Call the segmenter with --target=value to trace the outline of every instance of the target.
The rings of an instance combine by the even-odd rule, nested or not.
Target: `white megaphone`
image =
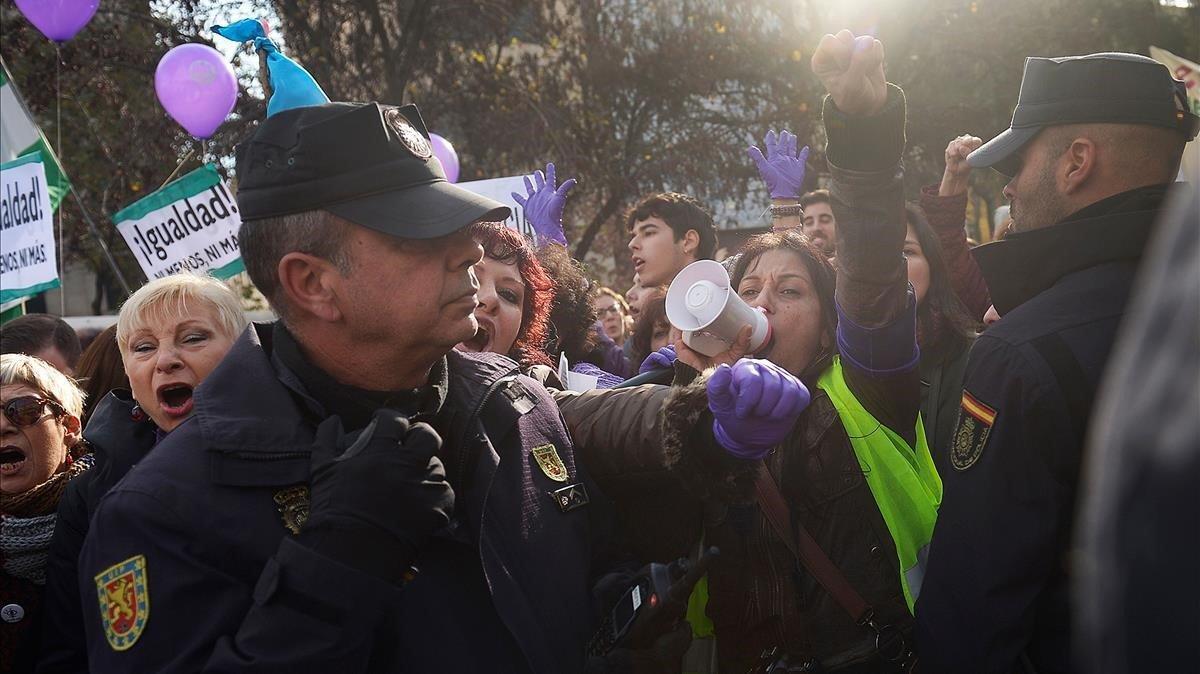
[[[729,349],[742,327],[752,325],[749,353],[754,353],[763,347],[770,338],[771,328],[765,315],[745,303],[730,286],[730,278],[722,264],[711,260],[700,260],[689,265],[679,272],[670,285],[666,298],[666,311],[669,322],[683,333],[683,340],[688,347],[707,356],[715,356]]]

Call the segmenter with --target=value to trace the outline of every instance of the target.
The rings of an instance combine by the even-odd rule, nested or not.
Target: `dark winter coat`
[[[594,503],[564,510],[552,492],[574,483],[596,498],[600,497],[578,466],[553,400],[538,384],[518,374],[515,363],[497,354],[448,354],[448,394],[432,424],[445,441],[439,453],[451,467],[462,457],[473,470],[468,489],[457,480],[455,520],[421,549],[417,576],[402,589],[302,546],[287,527],[286,492],[309,481],[310,450],[320,407],[282,362],[271,357],[271,328],[251,325],[195,394],[195,412],[101,500],[78,564],[90,664],[93,671],[420,672],[443,671],[526,671],[544,674],[579,671],[593,626],[590,593]],[[116,651],[104,633],[94,576],[137,556],[144,557],[147,621],[136,642]],[[552,444],[567,473],[565,482],[551,480],[528,449]]]
[[[38,660],[38,674],[81,672],[87,669],[86,643],[78,577],[78,558],[99,500],[140,460],[149,452],[157,440],[157,429],[144,413],[139,412],[128,390],[114,390],[104,397],[96,407],[84,431],[84,436],[92,448],[95,461],[93,468],[72,481],[60,501],[53,540],[49,552],[41,653]]]
[[[923,671],[1009,673],[1025,660],[1043,674],[1071,671],[1069,584],[1069,552],[1085,438],[1094,397],[1128,301],[1140,258],[1152,233],[1167,186],[1153,186],[1125,192],[1091,205],[1055,225],[1023,232],[975,250],[1001,319],[978,338],[971,352],[964,382],[964,398],[950,458],[953,470],[943,472],[944,498],[930,550],[928,569],[916,610]]]

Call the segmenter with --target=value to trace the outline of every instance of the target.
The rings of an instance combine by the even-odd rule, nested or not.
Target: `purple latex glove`
[[[757,146],[751,146],[748,150],[748,154],[755,162],[761,177],[769,189],[771,198],[796,198],[800,196],[806,170],[806,163],[809,153],[809,146],[805,147],[797,153],[797,137],[784,129],[777,137],[775,130],[770,130],[764,139],[767,152],[766,157]]]
[[[638,375],[643,374],[651,370],[672,368],[674,362],[677,358],[677,354],[673,345],[668,345],[650,354],[640,365]]]
[[[753,460],[761,459],[785,439],[810,401],[810,393],[800,380],[772,362],[765,360],[742,358],[732,366],[721,364],[706,383],[709,407],[714,416],[713,429],[716,439],[730,454],[738,458]]]
[[[540,247],[552,242],[566,246],[567,242],[563,229],[562,219],[567,194],[576,184],[576,179],[572,178],[566,180],[556,188],[556,177],[554,163],[547,163],[545,174],[540,170],[535,171],[533,184],[527,175],[524,179],[527,193],[524,197],[515,192],[511,193],[512,198],[524,209],[526,219],[530,222],[537,236],[537,245]]]

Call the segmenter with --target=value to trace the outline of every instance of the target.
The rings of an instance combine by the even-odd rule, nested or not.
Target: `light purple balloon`
[[[166,53],[159,62],[155,74],[155,90],[162,105],[171,116],[192,135],[201,139],[209,138],[224,121],[235,105],[238,92],[237,80],[229,64],[218,51],[206,45],[193,43],[176,46]]]
[[[99,0],[16,0],[16,4],[24,16],[48,38],[59,44],[65,43],[75,36],[92,18],[98,8]]]
[[[460,169],[459,159],[456,151],[449,141],[443,137],[435,133],[430,133],[430,139],[435,157],[439,160],[450,183],[456,183],[459,177]]]

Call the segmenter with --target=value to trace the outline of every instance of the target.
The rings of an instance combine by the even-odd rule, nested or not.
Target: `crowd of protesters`
[[[718,255],[719,229],[700,200],[674,192],[645,195],[625,215],[634,277],[626,293],[598,285],[569,253],[561,219],[573,184],[548,164],[517,197],[538,236],[529,239],[503,225],[509,208],[446,182],[416,106],[346,103],[278,107],[237,150],[242,253],[248,273],[280,319],[249,325],[234,293],[216,279],[185,274],[150,281],[86,348],[62,319],[32,314],[0,326],[0,662],[10,672],[374,671],[385,672],[975,672],[1178,671],[1191,665],[1197,597],[1195,542],[1180,545],[1167,579],[1127,578],[1156,572],[1123,541],[1156,517],[1148,490],[1107,488],[1094,510],[1131,520],[1119,527],[1081,512],[1092,422],[1106,426],[1106,462],[1120,462],[1120,393],[1101,386],[1120,330],[1143,353],[1145,338],[1123,323],[1146,252],[1174,191],[1192,202],[1171,212],[1187,243],[1158,249],[1186,274],[1192,312],[1168,341],[1181,355],[1144,382],[1146,396],[1196,405],[1196,359],[1196,188],[1174,187],[1185,143],[1198,132],[1182,86],[1158,63],[1129,53],[1028,60],[1011,128],[988,142],[967,134],[948,141],[943,179],[904,201],[905,92],[885,79],[883,44],[844,30],[817,45],[811,68],[828,93],[822,106],[828,188],[805,191],[809,152],[790,131],[772,132],[748,152],[769,193],[772,227],[722,261],[732,295],[766,317],[770,338],[752,351],[750,325],[724,337],[724,351],[705,353],[669,318],[668,288],[685,267]],[[990,167],[1007,175],[1011,216],[1001,240],[975,249],[964,230],[970,171]],[[1147,451],[1197,458],[1196,415],[1180,414]],[[705,571],[664,593],[647,579],[692,565]],[[1160,471],[1178,515],[1197,492],[1176,486]],[[1185,523],[1137,546],[1178,546]],[[1171,304],[1139,325],[1170,323]],[[1171,405],[1142,405],[1148,417]],[[1107,413],[1092,413],[1103,391]]]

